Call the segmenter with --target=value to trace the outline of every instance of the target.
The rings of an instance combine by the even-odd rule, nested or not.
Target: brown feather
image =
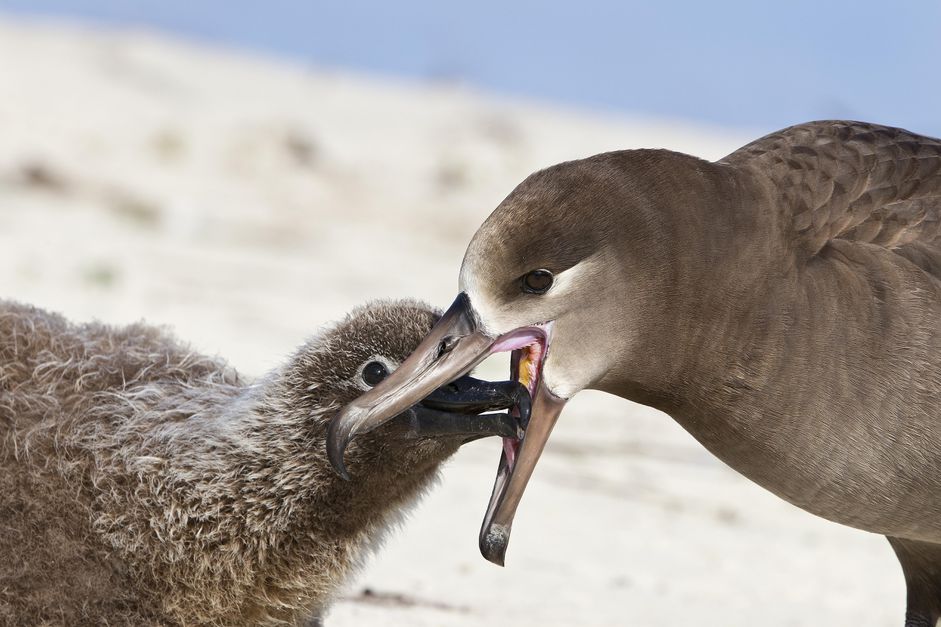
[[[878,125],[838,120],[797,125],[757,140],[715,163],[665,150],[621,150],[553,166],[527,177],[490,215],[467,246],[460,282],[483,328],[502,334],[538,322],[553,321],[552,339],[542,373],[549,390],[563,399],[589,387],[664,410],[725,463],[789,502],[830,520],[887,536],[906,551],[905,573],[939,582],[919,589],[941,592],[941,549],[925,550],[926,559],[911,559],[911,552],[941,544],[941,140]],[[554,272],[557,281],[545,295],[522,294],[518,277],[538,267]],[[941,615],[941,604],[934,598],[912,608],[933,621]]]
[[[791,216],[794,230],[806,253],[816,254],[828,243],[836,238],[873,243],[888,248],[895,248],[914,241],[933,243],[941,230],[941,141],[899,129],[858,122],[822,121],[794,126],[761,138],[732,153],[719,162],[752,172],[773,184],[778,208]]]
[[[110,624],[213,625],[297,623],[323,609],[400,514],[434,478],[439,465],[458,445],[447,441],[404,442],[377,431],[357,440],[346,455],[354,480],[340,480],[325,459],[325,426],[334,410],[363,392],[356,382],[357,367],[377,354],[401,362],[430,328],[437,315],[418,303],[380,303],[361,309],[304,345],[281,367],[257,382],[248,382],[223,361],[198,354],[162,330],[142,324],[114,327],[96,323],[74,325],[59,315],[0,300],[0,624]]]

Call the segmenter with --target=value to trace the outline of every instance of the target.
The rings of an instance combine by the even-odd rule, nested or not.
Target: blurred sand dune
[[[141,319],[169,325],[203,351],[225,355],[244,372],[262,373],[322,324],[369,298],[412,296],[445,306],[453,299],[461,254],[474,229],[519,180],[539,167],[607,150],[634,147],[666,147],[716,159],[750,138],[668,121],[597,116],[486,96],[457,86],[409,84],[315,69],[136,32],[101,32],[73,25],[0,20],[0,295],[62,311],[74,318],[124,322]],[[900,624],[904,594],[901,575],[885,540],[824,522],[785,504],[726,469],[662,414],[599,394],[584,393],[567,410],[521,506],[505,570],[489,565],[477,554],[476,537],[499,456],[498,444],[486,440],[466,448],[447,468],[440,485],[389,540],[330,618],[330,625],[541,625],[820,625],[890,626]],[[484,365],[491,377],[503,373],[504,362]]]

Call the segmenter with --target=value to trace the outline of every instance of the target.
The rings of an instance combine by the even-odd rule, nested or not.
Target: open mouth
[[[535,333],[531,343],[519,348],[512,350],[510,363],[511,379],[522,384],[529,393],[530,398],[534,397],[542,371],[542,365],[547,352],[548,344],[548,335],[545,328],[535,327],[541,333]],[[512,472],[516,461],[517,455],[528,425],[528,418],[520,423],[523,434],[520,438],[503,438],[503,450],[506,460],[508,472]],[[519,416],[518,408],[513,408],[511,412],[514,416]]]
[[[520,453],[526,439],[529,421],[521,421],[521,437],[503,437],[503,448],[492,493],[482,526],[479,539],[480,549],[484,557],[490,561],[502,565],[510,532],[509,523],[513,520],[496,520],[498,512],[502,503],[507,500],[508,493]],[[552,322],[520,329],[499,339],[492,348],[492,352],[511,350],[511,378],[524,386],[529,393],[530,398],[535,399],[541,383],[543,365],[547,356],[550,343]],[[530,418],[538,420],[539,416],[533,414]]]
[[[326,448],[331,464],[342,477],[349,478],[343,460],[344,449],[357,434],[368,432],[423,400],[427,408],[436,389],[453,384],[489,355],[499,352],[511,352],[512,381],[494,384],[496,389],[509,393],[514,398],[501,407],[511,408],[510,413],[494,419],[493,415],[466,418],[451,416],[445,420],[418,420],[414,428],[418,434],[462,431],[501,436],[503,446],[495,484],[479,536],[479,546],[484,557],[495,564],[503,565],[514,516],[529,480],[566,401],[550,389],[544,377],[551,344],[553,322],[548,322],[524,326],[495,338],[483,329],[467,294],[462,292],[409,357],[383,381],[347,405],[332,419],[328,430]],[[486,390],[486,386],[471,384],[476,391]],[[440,402],[449,403],[454,400],[438,398]]]

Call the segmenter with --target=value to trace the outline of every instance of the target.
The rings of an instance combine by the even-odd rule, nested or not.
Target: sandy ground
[[[130,32],[105,34],[73,26],[0,20],[0,294],[61,311],[77,319],[138,320],[170,325],[204,351],[224,355],[245,372],[261,374],[319,326],[371,297],[416,296],[446,306],[454,296],[461,253],[476,227],[525,174],[552,163],[621,147],[667,147],[715,159],[748,140],[748,136],[665,121],[595,116],[484,96],[456,86],[407,84],[332,72]],[[441,483],[397,530],[329,617],[332,626],[635,625],[833,625],[888,626],[901,624],[904,592],[900,572],[884,539],[827,523],[785,504],[722,466],[663,414],[599,394],[583,393],[567,408],[521,506],[504,570],[480,558],[475,542],[499,455],[499,443],[487,440],[467,447],[446,467]],[[485,364],[485,374],[502,375],[506,364]]]

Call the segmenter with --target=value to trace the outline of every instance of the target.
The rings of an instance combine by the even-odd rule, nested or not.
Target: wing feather
[[[722,159],[720,163],[751,170],[769,186],[781,210],[791,218],[792,229],[798,245],[810,255],[814,255],[835,238],[869,243],[895,250],[916,244],[922,254],[941,255],[941,140],[894,128],[858,122],[840,121],[823,121],[794,126],[758,139]]]

